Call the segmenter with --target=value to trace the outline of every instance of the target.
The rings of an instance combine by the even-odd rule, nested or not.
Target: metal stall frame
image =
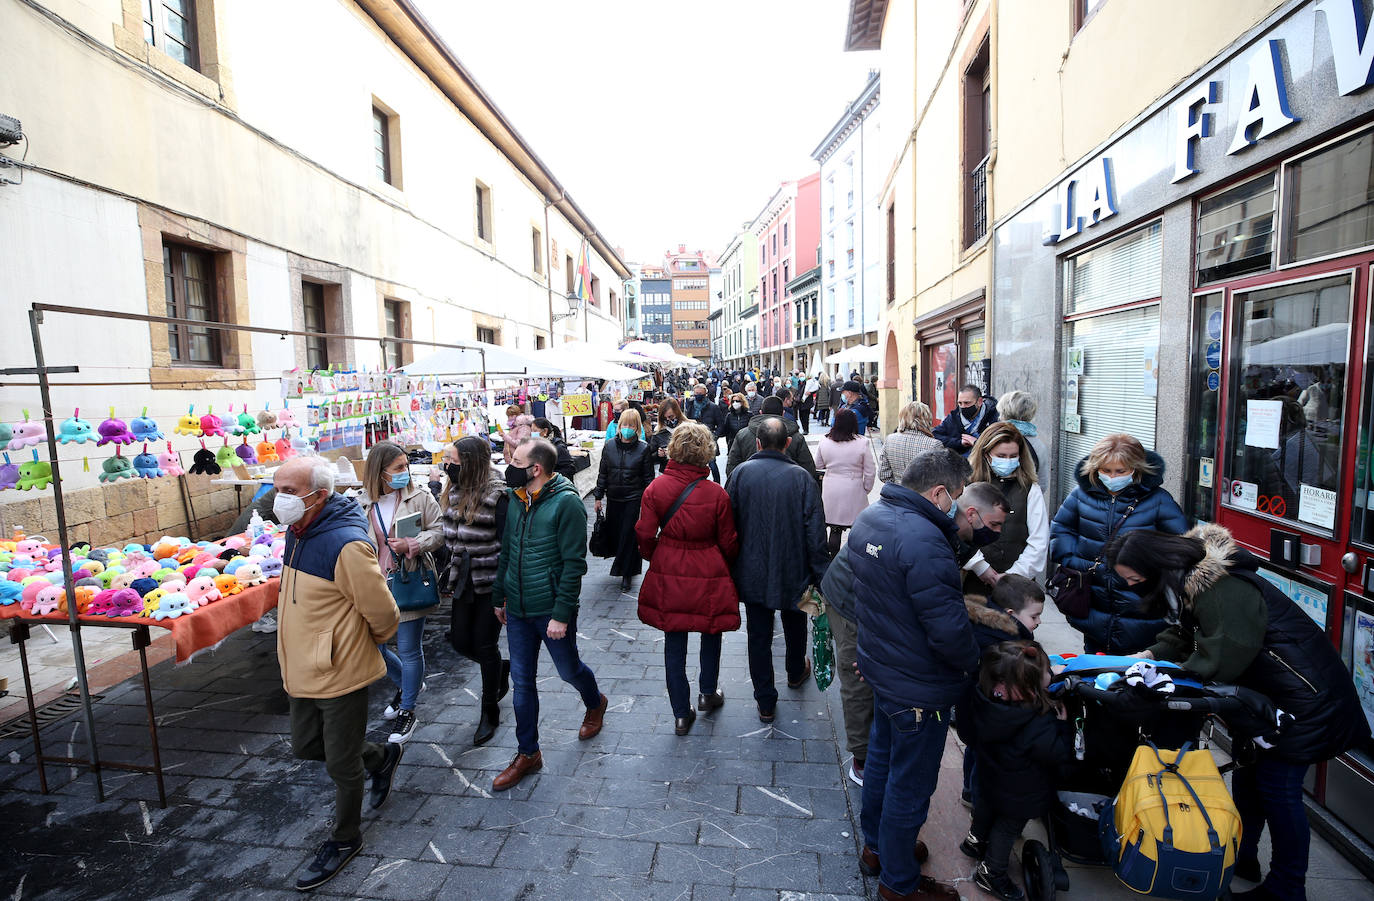
[[[227,332],[335,339],[366,343],[375,342],[385,350],[387,344],[424,346],[439,349],[477,350],[481,363],[479,371],[452,375],[476,375],[484,388],[488,375],[523,377],[528,373],[491,373],[486,370],[486,349],[479,344],[453,344],[407,338],[379,337],[312,332],[85,308],[34,302],[28,311],[35,366],[1,370],[2,375],[36,375],[44,419],[61,556],[64,587],[67,598],[75,598],[73,569],[68,551],[70,537],[67,525],[51,393],[51,375],[80,372],[78,366],[48,367],[41,334],[45,313],[142,322],[150,324],[181,325]],[[102,767],[155,774],[162,807],[166,805],[163,776],[147,666],[148,626],[123,626],[133,629],[134,648],[140,652],[153,758],[153,766],[100,760],[92,704],[80,631],[81,624],[75,603],[68,603],[68,621],[87,740],[87,758],[45,757],[38,736],[39,728],[30,685],[26,684],[31,730],[35,746],[42,793],[48,793],[44,769],[46,762],[86,767],[94,774],[97,801],[105,801]],[[111,386],[115,385],[144,386],[157,391],[151,380],[112,382],[58,382],[57,387]],[[22,657],[28,633],[28,624],[21,617],[12,628],[11,641],[20,645]]]

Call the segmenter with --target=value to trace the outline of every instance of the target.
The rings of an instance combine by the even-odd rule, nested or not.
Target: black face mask
[[[507,466],[505,473],[505,481],[508,486],[513,489],[517,489],[525,487],[528,483],[530,478],[528,468],[524,468],[518,467],[512,464]]]
[[[443,465],[443,469],[451,484],[457,485],[462,467],[458,464],[448,463]]]
[[[984,523],[977,527],[972,529],[972,536],[969,542],[970,545],[976,548],[980,548],[988,546],[996,542],[1000,536],[1000,532],[994,530]],[[981,514],[980,517],[980,522],[982,522]]]

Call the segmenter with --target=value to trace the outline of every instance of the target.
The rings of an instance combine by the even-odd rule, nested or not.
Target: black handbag
[[[1092,590],[1091,573],[1060,564],[1046,583],[1046,592],[1054,601],[1057,608],[1067,617],[1075,619],[1085,619],[1091,610]],[[1123,517],[1116,527],[1110,530],[1103,544],[1104,549],[1137,507],[1133,503],[1126,511]],[[1093,563],[1093,570],[1103,561],[1100,553]]]
[[[605,526],[605,517],[601,511],[597,511],[591,535],[588,542],[588,551],[593,557],[608,558],[615,556],[616,549],[609,533]]]

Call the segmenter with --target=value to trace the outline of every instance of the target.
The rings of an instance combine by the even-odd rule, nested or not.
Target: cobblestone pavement
[[[662,676],[661,634],[638,623],[633,595],[621,595],[605,561],[593,561],[577,626],[580,646],[611,702],[603,733],[587,743],[575,740],[583,712],[577,696],[541,658],[541,740],[546,768],[510,791],[492,795],[490,779],[510,761],[515,746],[509,700],[502,702],[503,723],[490,745],[472,748],[479,684],[476,667],[453,653],[444,640],[445,616],[432,618],[425,638],[429,683],[417,709],[421,725],[408,745],[391,798],[380,812],[364,811],[364,851],[317,894],[328,897],[483,899],[662,899],[666,901],[855,901],[876,896],[876,885],[856,870],[858,789],[845,778],[837,689],[781,689],[777,721],[771,728],[757,722],[741,631],[727,636],[721,671],[726,707],[698,720],[690,736],[676,737]],[[27,739],[0,741],[0,829],[8,853],[0,873],[0,898],[285,898],[310,848],[326,837],[334,792],[321,764],[291,759],[287,711],[271,638],[243,629],[215,651],[184,667],[160,664],[152,673],[169,802],[160,810],[152,777],[108,771],[106,802],[95,803],[92,776],[64,767],[49,767],[51,795],[41,796]],[[960,751],[952,739],[926,833],[936,876],[957,879],[965,898],[984,898],[967,880],[972,867],[955,849],[969,820],[958,800]],[[102,754],[113,760],[148,760],[141,686],[131,679],[106,692],[96,709]],[[1357,873],[1322,843],[1314,842],[1311,898],[1374,898]],[[1105,871],[1073,868],[1074,898],[1134,898]],[[69,717],[44,729],[48,753],[84,752],[80,718]],[[380,714],[392,690],[384,680],[372,688],[373,739],[385,740]],[[776,648],[781,682],[781,634]]]

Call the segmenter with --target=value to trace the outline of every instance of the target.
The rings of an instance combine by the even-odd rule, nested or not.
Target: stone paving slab
[[[845,778],[838,692],[782,688],[775,725],[759,724],[753,705],[742,631],[726,636],[722,673],[726,707],[698,720],[690,736],[676,737],[662,679],[660,634],[638,623],[633,594],[623,595],[597,559],[585,584],[578,643],[611,701],[604,731],[588,743],[575,740],[583,712],[577,696],[543,660],[540,727],[546,768],[506,793],[491,793],[491,779],[510,761],[515,745],[509,701],[502,703],[503,722],[489,746],[472,748],[480,680],[475,666],[455,655],[444,640],[445,616],[433,617],[425,637],[429,684],[417,708],[421,724],[407,748],[389,803],[379,812],[364,811],[364,851],[317,894],[326,898],[561,899],[696,901],[848,901],[876,897],[876,884],[857,871],[859,789]],[[0,742],[0,827],[8,854],[0,871],[0,897],[76,899],[294,898],[290,886],[310,849],[327,835],[334,792],[322,765],[290,757],[286,698],[280,686],[273,638],[244,629],[213,653],[180,668],[164,663],[152,671],[170,806],[159,810],[152,777],[107,771],[107,801],[96,803],[92,776],[67,767],[49,767],[51,795],[40,795],[29,742]],[[958,798],[961,750],[951,738],[926,832],[935,876],[959,880],[964,898],[984,898],[968,881],[973,866],[955,850],[969,823]],[[131,680],[111,689],[96,710],[102,754],[148,760],[140,685]],[[1309,898],[1374,898],[1368,882],[1316,838]],[[1072,868],[1074,898],[1135,898],[1102,869]],[[72,716],[42,730],[50,753],[83,752],[81,720]],[[389,731],[379,716],[393,689],[384,681],[371,688],[374,740]]]

